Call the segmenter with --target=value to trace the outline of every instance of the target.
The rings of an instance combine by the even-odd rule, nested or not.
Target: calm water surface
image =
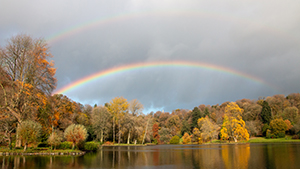
[[[179,145],[175,146],[171,145],[147,146],[143,147],[105,147],[96,153],[90,153],[83,156],[72,157],[68,156],[0,156],[0,166],[3,168],[18,168],[23,169],[27,168],[34,169],[46,168],[61,169],[70,169],[89,168],[93,169],[100,168],[140,168],[144,169],[161,168],[179,168],[199,168],[204,169],[219,168],[230,169],[235,168],[248,169],[288,168],[300,168],[300,143],[288,143],[286,144],[250,144],[228,145]]]

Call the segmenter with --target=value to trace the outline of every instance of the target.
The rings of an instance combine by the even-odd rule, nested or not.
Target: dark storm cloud
[[[103,104],[118,96],[123,96],[129,100],[138,98],[147,110],[162,110],[171,111],[177,108],[185,108],[190,109],[201,104],[218,104],[228,101],[235,101],[243,98],[256,99],[260,96],[267,96],[277,94],[287,94],[299,91],[300,76],[299,75],[300,69],[298,65],[300,61],[300,2],[289,0],[284,2],[278,1],[235,1],[231,0],[227,1],[214,0],[210,1],[189,0],[185,1],[167,0],[160,1],[156,0],[146,1],[140,0],[108,1],[90,1],[86,2],[74,0],[64,1],[16,1],[0,0],[0,45],[5,47],[5,40],[18,33],[27,33],[35,37],[42,37],[49,38],[65,30],[71,30],[100,19],[122,16],[109,22],[85,28],[85,30],[50,43],[51,49],[57,70],[58,89],[66,85],[91,74],[107,69],[138,62],[183,60],[193,62],[204,62],[233,69],[262,79],[270,84],[261,84],[250,80],[225,73],[197,68],[152,68],[125,72],[99,79],[65,93],[70,98],[83,103],[94,104]],[[279,89],[274,89],[270,86],[275,86]]]

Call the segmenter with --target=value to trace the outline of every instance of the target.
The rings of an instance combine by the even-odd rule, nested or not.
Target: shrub
[[[299,139],[299,135],[295,135],[291,137],[293,138],[291,139]]]
[[[270,126],[272,133],[273,134],[277,136],[278,137],[280,136],[283,137],[281,136],[285,137],[285,132],[287,129],[287,125],[284,121],[283,119],[275,119],[270,122]]]
[[[156,145],[158,144],[158,141],[155,137],[152,143]]]
[[[75,149],[75,145],[77,145],[81,142],[85,141],[85,140],[87,137],[88,136],[86,128],[82,125],[78,124],[77,125],[73,124],[69,126],[68,126],[65,131],[64,135],[67,140],[68,141],[72,142],[72,149]]]
[[[91,151],[97,151],[99,148],[100,144],[92,141],[90,142],[86,142],[84,145],[84,150]]]
[[[55,150],[57,146],[60,145],[60,144],[62,140],[62,139],[57,132],[53,132],[50,136],[47,141],[49,142],[47,143],[53,147],[53,145]]]
[[[59,149],[71,149],[72,147],[72,142],[64,141],[66,142],[63,142],[59,145],[56,147]]]
[[[172,137],[170,141],[170,144],[179,144],[180,138],[176,135]]]
[[[20,138],[24,144],[24,152],[27,148],[27,145],[33,143],[37,142],[41,134],[42,128],[42,127],[39,123],[32,121],[23,121],[18,128],[17,131]]]

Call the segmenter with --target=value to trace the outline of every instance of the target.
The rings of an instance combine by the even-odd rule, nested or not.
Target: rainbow
[[[76,88],[80,86],[82,86],[98,79],[124,72],[136,70],[144,68],[168,67],[183,67],[196,68],[200,68],[213,71],[221,72],[235,76],[250,80],[251,81],[268,86],[272,88],[277,91],[277,87],[273,86],[272,85],[257,77],[241,72],[229,68],[211,64],[200,62],[177,61],[159,61],[157,62],[145,62],[135,63],[107,69],[85,77],[65,86],[55,91],[54,94],[63,94]]]
[[[103,25],[107,25],[113,23],[129,20],[136,18],[157,17],[178,17],[182,16],[197,17],[210,18],[218,20],[222,20],[228,22],[232,22],[237,23],[243,25],[256,25],[256,27],[260,27],[264,29],[268,32],[272,32],[275,36],[279,36],[290,39],[293,37],[287,37],[286,33],[282,31],[272,27],[268,27],[267,25],[263,25],[259,23],[232,15],[224,14],[208,11],[200,11],[192,10],[188,11],[182,10],[171,10],[163,11],[156,10],[152,11],[147,11],[135,12],[123,13],[115,15],[97,18],[83,23],[78,24],[60,31],[53,34],[47,37],[46,39],[49,44],[52,44],[66,38],[71,36],[97,27]]]

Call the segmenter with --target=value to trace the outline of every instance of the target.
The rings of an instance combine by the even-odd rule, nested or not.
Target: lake
[[[157,168],[179,168],[199,168],[203,169],[220,168],[229,169],[233,168],[248,169],[246,168],[253,169],[257,168],[262,169],[276,168],[280,169],[285,168],[300,168],[300,143],[288,143],[260,144],[257,143],[253,144],[232,144],[228,145],[222,144],[196,145],[165,145],[134,147],[104,147],[96,153],[89,153],[83,156],[0,156],[0,166],[3,168],[17,168],[22,169],[28,168],[32,169],[49,168],[71,169],[86,168],[96,169],[99,168],[125,168],[123,169],[134,168],[148,169]]]

